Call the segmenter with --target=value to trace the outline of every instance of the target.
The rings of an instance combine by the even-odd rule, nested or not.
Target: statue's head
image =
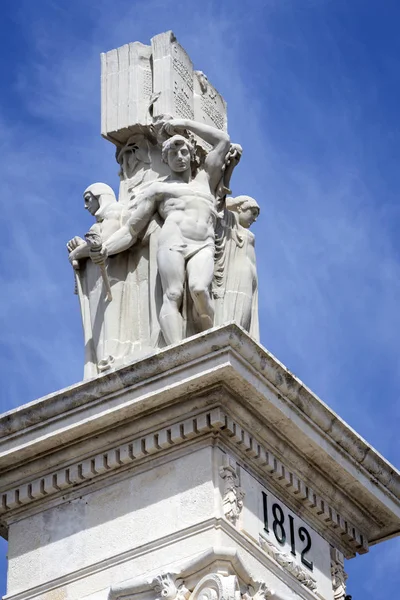
[[[244,195],[233,198],[230,197],[226,199],[226,205],[228,209],[238,214],[238,219],[241,226],[245,228],[249,228],[256,220],[260,213],[260,208],[257,202],[254,198]]]
[[[115,194],[111,187],[103,183],[95,183],[86,188],[83,194],[85,207],[93,216],[101,217],[104,209],[112,203],[116,202]]]
[[[183,172],[191,168],[191,163],[194,158],[194,153],[195,151],[189,140],[181,135],[175,135],[163,142],[162,149],[162,158],[163,162],[167,163],[172,172]]]

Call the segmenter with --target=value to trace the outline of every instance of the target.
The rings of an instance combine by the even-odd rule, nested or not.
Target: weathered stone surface
[[[195,120],[194,105],[194,73],[192,61],[184,49],[177,41],[173,33],[169,31],[158,35],[152,38],[153,74],[153,91],[157,97],[153,105],[153,117],[159,117],[169,115],[175,118]]]
[[[101,54],[101,131],[103,136],[118,145],[125,143],[138,125],[149,126],[154,119],[166,117],[191,119],[227,131],[227,109],[225,100],[208,80],[207,76],[201,71],[195,71],[191,59],[172,33],[169,31],[152,37],[151,45],[134,42]]]
[[[312,514],[323,517],[324,523],[334,522],[333,530],[341,523],[334,511],[325,513],[319,507],[318,495],[340,499],[339,506],[330,506],[340,514],[343,505],[366,533],[366,540],[378,541],[397,532],[398,473],[336,415],[293,376],[270,354],[251,340],[243,331],[232,324],[192,338],[111,373],[66,389],[8,413],[1,418],[0,465],[2,472],[2,489],[9,489],[21,477],[18,470],[8,470],[11,466],[27,460],[35,478],[40,477],[40,467],[60,464],[49,452],[54,446],[68,458],[70,444],[82,440],[94,450],[97,432],[106,430],[108,443],[121,438],[115,429],[150,412],[155,420],[162,421],[169,410],[176,419],[175,404],[183,398],[196,396],[196,404],[206,406],[207,398],[202,396],[203,390],[211,388],[227,390],[226,403],[234,408],[242,425],[216,415],[206,418],[205,423],[216,422],[231,440],[236,440],[254,464],[272,474],[297,498],[303,497]],[[299,410],[295,398],[291,399],[285,392],[289,384],[291,389],[299,386],[308,397],[307,411]],[[379,473],[364,466],[359,453],[360,446],[380,464]],[[339,428],[344,439],[350,434],[359,442],[345,451],[337,442]],[[328,416],[338,424],[334,437],[318,424]],[[35,457],[44,453],[47,459],[35,462]],[[326,475],[316,477],[314,467]],[[68,445],[64,451],[57,448],[59,443]],[[216,398],[221,398],[226,392],[218,391]],[[269,441],[264,447],[262,440],[266,435]],[[335,482],[331,481],[331,472],[335,472]],[[303,479],[307,488],[301,493]],[[242,398],[238,405],[233,397]],[[248,439],[245,430],[253,432]],[[360,513],[357,507],[361,504],[364,508]],[[193,436],[187,431],[185,439]],[[257,419],[250,417],[253,413],[258,415]],[[50,480],[43,484],[52,486]],[[296,473],[295,465],[302,473]]]
[[[149,123],[149,116],[148,112],[153,91],[151,60],[151,48],[139,42],[134,42],[101,54],[101,129],[102,135],[114,143],[120,144],[125,141],[131,133],[129,127],[138,124],[145,125]]]
[[[256,581],[266,581],[262,598],[311,599],[315,591],[323,600],[332,600],[339,587],[337,566],[332,584],[331,546],[347,557],[368,551],[368,543],[376,543],[399,532],[400,500],[394,490],[400,479],[397,472],[270,354],[233,323],[193,337],[139,361],[21,407],[0,417],[0,522],[9,540],[9,599],[35,598],[61,590],[67,600],[85,597],[100,600],[117,596],[122,585],[140,576],[152,581],[162,573],[185,573],[184,586],[192,594],[201,580],[182,565],[207,553],[208,572],[237,578],[244,600],[259,592],[242,587]],[[339,432],[357,442],[344,448],[338,444]],[[189,600],[182,587],[168,584],[180,600]],[[241,560],[252,576],[236,571]],[[232,549],[221,558],[220,546]],[[325,424],[330,421],[336,423],[334,433]],[[301,409],[294,390],[301,391]],[[134,581],[132,594],[140,593]],[[372,461],[363,465],[366,454]]]

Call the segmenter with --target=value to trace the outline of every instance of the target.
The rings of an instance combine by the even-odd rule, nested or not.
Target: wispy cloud
[[[59,328],[74,331],[78,354],[81,350],[75,298],[68,297],[71,275],[65,256],[64,241],[90,224],[80,205],[81,190],[91,181],[102,179],[118,187],[112,146],[99,138],[99,52],[136,38],[145,41],[168,26],[174,28],[182,44],[189,48],[196,67],[202,67],[228,99],[231,136],[244,145],[244,155],[233,181],[234,192],[255,194],[262,206],[262,215],[256,226],[263,342],[329,402],[383,449],[393,453],[392,441],[375,427],[380,416],[370,419],[360,407],[373,409],[379,372],[398,370],[398,344],[400,281],[393,220],[399,220],[399,210],[373,158],[375,141],[381,148],[382,138],[394,133],[383,131],[381,138],[372,137],[372,128],[361,129],[365,102],[347,70],[337,36],[322,18],[318,22],[324,53],[330,57],[329,74],[322,71],[323,62],[313,59],[313,46],[319,40],[297,26],[299,16],[290,3],[255,4],[255,13],[234,8],[228,12],[211,2],[195,7],[175,2],[178,18],[171,22],[169,3],[149,2],[138,11],[137,6],[121,0],[118,11],[103,1],[91,15],[83,8],[66,11],[58,3],[46,2],[46,13],[37,13],[29,4],[20,19],[31,48],[30,58],[17,68],[14,91],[23,107],[25,119],[11,122],[0,115],[1,146],[4,158],[0,166],[0,175],[6,191],[5,262],[1,311],[12,322],[23,308],[32,336],[36,314],[45,314],[53,335],[52,318]],[[263,45],[256,21],[269,18],[269,29]],[[376,96],[376,86],[370,86],[366,95],[368,108]],[[363,47],[352,40],[353,55],[362,60]],[[397,397],[399,381],[392,378],[392,393]],[[63,323],[54,316],[56,311],[69,316]],[[256,39],[259,51],[253,51],[249,41]],[[344,32],[341,41],[346,47],[350,36]],[[84,21],[77,27],[75,21],[81,16]],[[315,73],[305,71],[307,64]],[[386,418],[383,411],[381,429]]]
[[[90,222],[79,204],[81,192],[89,182],[102,179],[118,188],[112,146],[99,137],[99,52],[135,39],[147,42],[153,34],[171,27],[189,50],[196,66],[202,68],[228,99],[231,138],[243,144],[245,154],[233,180],[234,192],[254,194],[262,205],[262,215],[256,226],[263,343],[378,446],[395,457],[393,439],[383,434],[387,412],[368,417],[376,402],[378,374],[398,371],[398,345],[400,282],[394,223],[400,217],[389,184],[374,163],[374,144],[381,148],[393,131],[383,130],[379,138],[362,118],[377,98],[376,84],[370,86],[363,97],[347,69],[343,48],[351,47],[353,59],[362,60],[364,49],[344,29],[340,38],[323,16],[323,4],[298,11],[291,3],[254,3],[254,12],[233,6],[229,12],[209,1],[197,6],[174,2],[178,18],[171,21],[169,2],[149,2],[141,8],[121,0],[116,10],[105,0],[92,12],[72,4],[68,11],[57,3],[46,1],[46,12],[39,13],[27,2],[19,23],[30,46],[29,58],[17,66],[14,93],[22,104],[24,119],[11,122],[0,115],[0,141],[4,158],[0,166],[0,175],[6,191],[4,237],[6,241],[1,312],[9,321],[2,334],[7,335],[9,324],[21,318],[29,335],[47,343],[35,326],[38,313],[48,322],[47,333],[73,331],[77,355],[82,356],[76,299],[70,296],[71,274],[65,256],[64,240],[87,229]],[[312,53],[323,39],[322,54],[329,59],[329,73]],[[317,33],[310,33],[303,21],[311,15],[318,23]],[[399,391],[398,378],[390,378],[394,401]],[[267,35],[257,24],[268,19]],[[398,414],[388,400],[387,409],[392,415]],[[58,383],[69,383],[61,372]]]
[[[255,1],[244,3],[190,2],[161,0],[133,3],[129,0],[72,0],[66,4],[45,0],[39,4],[22,0],[10,18],[22,49],[10,55],[14,67],[0,101],[0,177],[2,193],[2,256],[0,310],[2,325],[0,334],[2,389],[0,407],[3,411],[81,379],[83,356],[79,311],[65,248],[68,238],[85,232],[92,222],[81,206],[81,192],[92,181],[103,180],[118,189],[117,169],[112,145],[100,138],[100,53],[134,40],[148,42],[153,35],[172,28],[198,68],[203,70],[228,101],[230,136],[244,147],[244,156],[233,178],[233,192],[255,195],[263,210],[255,227],[260,287],[262,343],[394,462],[398,459],[399,392],[400,268],[398,183],[397,168],[400,133],[394,111],[399,99],[398,73],[388,39],[373,38],[379,28],[368,29],[369,37],[357,28],[362,15],[365,22],[375,3],[315,2]],[[375,598],[385,576],[395,582],[395,568],[376,571],[365,590],[364,600]],[[397,545],[388,544],[380,564],[389,564]],[[7,53],[7,37],[1,40]]]

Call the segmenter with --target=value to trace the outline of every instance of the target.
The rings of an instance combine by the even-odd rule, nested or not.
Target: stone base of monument
[[[236,325],[227,325],[194,337],[113,372],[76,385],[19,408],[1,417],[0,460],[0,521],[9,541],[8,599],[95,600],[127,597],[138,600],[206,598],[212,600],[320,598],[327,600],[345,598],[344,558],[368,551],[368,547],[400,532],[399,477],[391,466],[280,363]]]

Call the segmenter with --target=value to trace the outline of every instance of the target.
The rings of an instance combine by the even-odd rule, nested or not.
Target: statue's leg
[[[195,310],[194,315],[198,315],[198,327],[200,331],[204,331],[214,326],[214,307],[210,292],[214,271],[214,247],[205,247],[200,250],[187,261],[188,286]]]
[[[183,289],[185,278],[185,262],[184,258],[180,252],[175,250],[171,250],[167,245],[158,249],[157,258],[157,262],[163,290],[163,303],[160,312],[159,320],[161,329],[165,340],[167,344],[172,344],[180,342],[183,337],[183,319],[180,311],[183,295]]]

